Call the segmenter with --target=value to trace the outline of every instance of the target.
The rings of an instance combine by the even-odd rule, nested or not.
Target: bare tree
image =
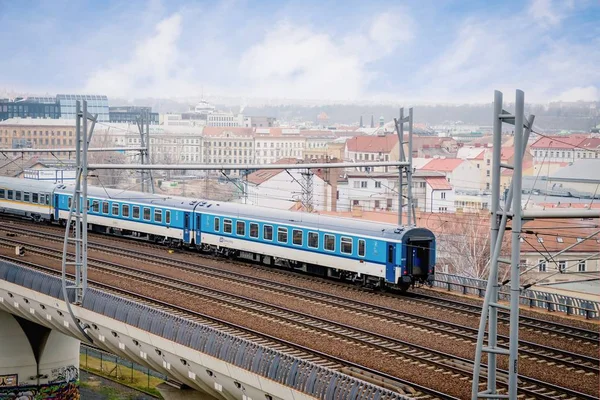
[[[93,173],[92,178],[90,183],[97,185],[103,185],[109,187],[115,187],[125,181],[128,176],[127,170],[114,170],[98,170],[91,172]],[[88,154],[88,163],[109,164],[123,164],[127,162],[127,157],[124,153],[112,151],[108,152],[92,152]],[[114,139],[111,136],[107,130],[105,131],[95,132],[90,143],[90,147],[101,148],[106,148],[115,147]]]
[[[490,237],[489,218],[475,214],[468,214],[460,215],[456,214],[446,220],[441,228],[441,232],[437,234],[438,265],[446,265],[448,273],[479,279],[486,279],[489,273],[490,251]],[[501,255],[505,255],[509,248],[505,239],[501,251]],[[504,266],[500,265],[500,276],[504,275]]]

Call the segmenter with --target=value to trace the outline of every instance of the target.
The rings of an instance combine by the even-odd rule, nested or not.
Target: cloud
[[[528,13],[534,20],[543,25],[550,26],[554,26],[558,25],[561,21],[563,17],[559,13],[559,8],[557,5],[553,4],[552,0],[533,0],[530,5],[528,9]]]
[[[178,42],[182,29],[182,20],[181,15],[176,13],[162,20],[156,25],[154,33],[149,37],[137,43],[132,54],[129,59],[122,63],[115,63],[107,67],[95,71],[86,82],[85,91],[91,93],[105,93],[115,97],[125,97],[133,95],[142,96],[151,95],[165,97],[182,93],[190,89],[186,80],[188,72],[184,66],[184,61],[178,46]]]
[[[400,24],[388,13],[381,13],[371,20],[366,29],[353,32],[341,38],[337,38],[325,32],[318,32],[306,26],[297,26],[288,21],[279,22],[267,33],[262,41],[252,46],[242,54],[239,66],[239,72],[250,85],[247,89],[251,93],[258,93],[267,97],[317,99],[333,99],[354,100],[360,98],[372,75],[367,68],[367,64],[381,59],[393,53],[400,44],[411,40],[413,36],[410,23]],[[409,21],[408,15],[404,18]]]
[[[571,89],[565,91],[556,97],[556,100],[573,102],[578,101],[600,101],[600,91],[597,87],[593,86],[589,86],[585,87],[575,87]]]

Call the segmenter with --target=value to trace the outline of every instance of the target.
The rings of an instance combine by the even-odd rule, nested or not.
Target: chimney
[[[373,128],[375,127],[374,120],[374,115],[371,115],[371,126],[369,127]]]
[[[363,117],[361,114],[360,119],[360,128],[364,128],[363,121]]]

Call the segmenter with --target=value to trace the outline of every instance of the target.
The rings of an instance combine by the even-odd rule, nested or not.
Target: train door
[[[196,216],[195,227],[194,226],[195,232],[195,241],[196,245],[199,245],[201,242],[201,214],[193,214]]]
[[[395,283],[397,282],[396,259],[396,245],[393,243],[387,243],[386,248],[386,281],[390,282]]]
[[[54,210],[54,220],[57,221],[59,220],[59,196],[58,194],[54,194],[53,208]]]
[[[190,243],[190,213],[188,212],[184,212],[184,232],[183,239],[185,243]]]

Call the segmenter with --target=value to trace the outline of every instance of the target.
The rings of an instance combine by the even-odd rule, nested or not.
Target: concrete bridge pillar
[[[80,342],[76,339],[23,318],[0,310],[0,398],[24,397],[33,398],[78,399],[79,359]]]

